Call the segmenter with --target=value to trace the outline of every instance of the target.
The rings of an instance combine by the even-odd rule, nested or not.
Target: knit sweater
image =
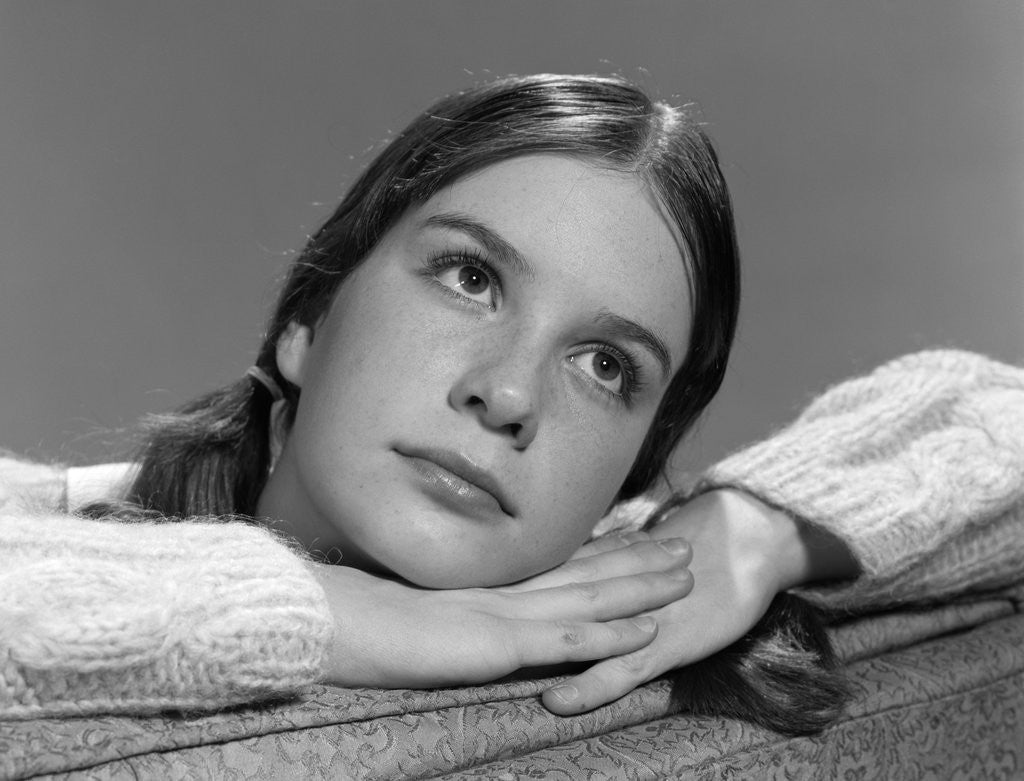
[[[809,599],[825,609],[849,611],[944,600],[954,595],[999,588],[1024,579],[1024,371],[969,353],[948,350],[923,352],[890,362],[869,375],[840,384],[819,397],[787,429],[714,465],[703,478],[701,489],[736,487],[807,522],[825,529],[849,546],[863,573],[853,581],[800,590]]]
[[[332,627],[323,594],[299,556],[265,530],[241,523],[106,523],[56,515],[32,517],[6,514],[0,521],[0,718],[166,709],[203,709],[245,702],[277,693],[288,693],[316,678]]]
[[[63,503],[75,507],[77,486],[68,487],[65,470],[0,456],[0,719],[107,712],[147,713],[163,709],[212,709],[278,694],[294,694],[316,679],[333,631],[324,595],[299,551],[269,532],[241,522],[130,523],[87,520],[53,511]],[[968,591],[995,588],[1020,579],[1024,563],[1024,371],[972,355],[947,350],[912,355],[826,392],[785,430],[720,462],[703,477],[702,490],[733,486],[828,530],[849,546],[863,569],[857,580],[805,591],[822,606],[849,610],[945,598]]]

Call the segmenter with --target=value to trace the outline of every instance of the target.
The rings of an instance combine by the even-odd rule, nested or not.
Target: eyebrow
[[[454,212],[444,212],[429,216],[421,223],[425,227],[438,227],[456,230],[468,235],[484,247],[490,254],[507,266],[518,276],[531,280],[535,279],[535,272],[533,268],[512,244],[486,225],[466,215]]]
[[[422,223],[422,227],[437,227],[459,231],[468,235],[482,245],[487,251],[512,269],[513,273],[531,280],[535,279],[535,270],[513,245],[488,226],[464,214],[455,212],[442,212],[428,217]],[[655,357],[661,369],[663,380],[669,378],[671,371],[671,356],[664,340],[652,331],[634,321],[604,310],[595,319],[595,324],[644,347]]]
[[[640,344],[653,354],[661,368],[663,381],[670,376],[671,368],[671,357],[665,341],[652,331],[636,322],[607,311],[602,311],[595,320],[596,324],[609,330],[625,338]]]

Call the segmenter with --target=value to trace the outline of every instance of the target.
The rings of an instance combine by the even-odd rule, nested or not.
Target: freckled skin
[[[595,521],[608,509],[636,456],[667,383],[650,353],[595,324],[598,313],[611,312],[657,332],[669,347],[674,372],[685,354],[689,317],[685,271],[677,242],[647,188],[637,178],[557,155],[529,155],[496,164],[458,181],[403,216],[341,288],[327,314],[313,330],[296,328],[278,346],[281,373],[302,388],[296,420],[258,507],[261,515],[278,518],[308,547],[325,551],[336,546],[350,565],[389,572],[427,587],[483,586],[515,581],[562,563],[588,536]],[[426,447],[460,452],[492,474],[515,509],[515,516],[454,512],[429,496],[397,448]],[[501,290],[489,309],[494,289],[460,300],[457,271],[433,273],[426,261],[470,250],[488,259],[487,249],[463,231],[423,224],[437,214],[462,214],[484,225],[513,247],[532,268],[532,277],[520,276],[493,262]],[[624,344],[637,358],[646,381],[628,406],[601,389],[580,349]]]

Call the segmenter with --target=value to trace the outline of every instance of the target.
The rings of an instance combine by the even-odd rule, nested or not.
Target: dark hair
[[[511,77],[447,96],[417,118],[382,151],[350,189],[335,212],[312,237],[291,267],[255,363],[282,387],[286,406],[284,424],[291,425],[300,390],[282,377],[276,365],[276,343],[291,323],[315,327],[343,282],[409,208],[426,200],[446,185],[490,164],[525,154],[558,152],[639,176],[655,193],[683,246],[691,299],[690,343],[683,362],[667,389],[644,442],[618,496],[625,500],[649,488],[665,467],[666,459],[721,386],[739,312],[739,261],[729,194],[713,148],[697,122],[686,110],[653,101],[635,85],[619,77],[550,76]],[[267,390],[247,377],[189,403],[174,413],[150,417],[139,473],[126,498],[137,512],[157,511],[168,518],[194,515],[253,515],[270,467],[269,418],[272,398]],[[780,614],[775,602],[768,616],[744,641],[703,663],[708,676],[685,674],[676,690],[682,703],[699,710],[754,720],[778,729],[798,717],[819,682],[835,680],[827,641],[806,612]],[[842,693],[834,686],[819,696],[809,719],[794,722],[797,732],[821,727],[837,712]]]
[[[838,718],[850,693],[849,685],[826,632],[819,611],[803,599],[787,593],[781,593],[776,596],[763,617],[747,634],[723,650],[678,671],[674,676],[672,695],[674,703],[680,710],[697,715],[730,717],[751,721],[788,736],[818,733]]]
[[[776,594],[763,616],[743,637],[712,655],[677,671],[673,676],[672,701],[681,711],[698,715],[737,718],[753,722],[783,734],[795,736],[816,733],[838,719],[850,694],[850,688],[826,631],[824,614],[805,600],[788,593]],[[650,516],[644,528],[648,529],[663,521],[693,497],[684,493],[677,493],[665,502]]]
[[[729,193],[710,142],[689,112],[653,101],[635,85],[619,77],[537,75],[502,79],[444,98],[418,117],[377,156],[292,264],[255,363],[280,384],[286,397],[285,425],[292,422],[300,391],[280,375],[275,360],[276,342],[291,322],[314,327],[347,277],[361,263],[389,229],[407,210],[463,176],[499,161],[534,152],[568,154],[641,177],[655,193],[685,247],[692,313],[690,345],[682,366],[667,389],[653,423],[619,494],[624,499],[645,491],[660,473],[674,447],[715,395],[723,378],[738,316],[739,286],[738,255]],[[247,378],[191,402],[173,414],[151,417],[139,474],[127,497],[136,504],[174,516],[235,513],[253,514],[267,476],[269,395]]]

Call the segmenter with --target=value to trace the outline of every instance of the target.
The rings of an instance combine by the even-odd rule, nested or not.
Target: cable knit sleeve
[[[20,511],[9,503],[0,509],[0,719],[108,713],[143,713],[166,709],[215,709],[274,695],[291,694],[316,679],[333,630],[325,596],[301,556],[266,530],[239,522],[126,523]]]
[[[937,600],[966,592],[998,588],[1020,580],[1024,574],[1024,371],[972,354],[954,351],[931,351],[908,356],[881,367],[872,374],[836,386],[812,403],[794,423],[766,441],[731,456],[708,470],[701,488],[736,487],[833,534],[848,546],[859,562],[863,573],[856,580],[801,590],[803,594],[824,608],[854,610],[912,602]]]

